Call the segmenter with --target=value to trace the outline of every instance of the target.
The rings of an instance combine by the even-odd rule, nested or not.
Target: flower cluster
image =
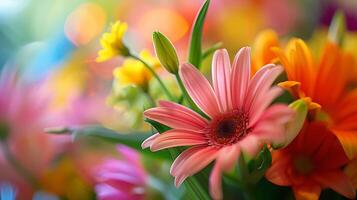
[[[22,68],[22,61],[14,63],[20,66],[11,72],[9,61],[0,74],[0,199],[96,199],[103,200],[186,199],[199,200],[248,199],[288,199],[307,200],[330,199],[356,199],[357,183],[357,60],[356,41],[351,41],[347,18],[341,10],[334,13],[328,30],[314,30],[310,40],[289,35],[302,36],[290,26],[301,19],[297,10],[284,11],[289,1],[253,0],[238,4],[234,1],[214,2],[211,17],[208,13],[211,0],[205,0],[192,24],[191,33],[185,34],[192,16],[186,9],[176,8],[184,5],[193,8],[199,4],[183,0],[169,6],[155,8],[151,5],[131,5],[133,1],[119,1],[120,8],[100,7],[104,2],[92,2],[79,6],[76,11],[67,17],[64,34],[57,42],[66,47],[57,49],[27,67]],[[89,41],[103,30],[107,16],[105,10],[117,11],[121,20],[111,24],[97,40]],[[32,81],[29,71],[49,67],[49,62],[59,68]],[[13,55],[21,56],[32,52],[27,49],[50,47],[36,43]],[[127,16],[130,7],[136,8],[133,17]],[[264,27],[273,27],[258,33],[255,39],[250,38]],[[144,33],[149,28],[153,36],[146,38]],[[58,51],[67,51],[59,56]],[[288,14],[289,20],[282,17]]]
[[[341,23],[341,15],[337,14],[324,47],[318,60],[314,58],[312,51],[302,39],[294,38],[283,46],[274,30],[266,30],[259,34],[253,46],[253,54],[250,47],[244,47],[239,50],[232,64],[227,50],[214,46],[209,52],[213,54],[211,68],[211,79],[207,79],[201,69],[201,61],[206,58],[195,40],[199,40],[201,18],[206,13],[209,0],[202,7],[193,28],[188,62],[180,63],[174,45],[160,32],[153,32],[153,42],[158,60],[150,59],[128,53],[120,53],[123,45],[117,45],[118,41],[112,41],[111,45],[118,53],[127,58],[122,66],[114,70],[114,77],[122,84],[130,83],[139,87],[149,96],[150,104],[143,114],[147,121],[157,132],[148,137],[141,145],[143,149],[148,148],[154,152],[168,149],[174,159],[169,172],[175,178],[174,184],[177,188],[187,180],[188,187],[192,187],[192,180],[202,175],[200,171],[210,171],[208,187],[210,196],[214,199],[223,199],[224,177],[234,182],[239,182],[240,187],[248,191],[264,177],[272,183],[281,186],[291,186],[296,199],[318,199],[322,190],[329,188],[348,198],[355,198],[357,192],[352,180],[356,177],[355,163],[357,148],[356,105],[357,90],[350,86],[353,57],[340,46],[344,33]],[[163,82],[157,72],[160,68],[160,63],[176,80],[182,94],[172,93],[173,89]],[[148,91],[150,77],[155,77],[167,99],[153,98]]]

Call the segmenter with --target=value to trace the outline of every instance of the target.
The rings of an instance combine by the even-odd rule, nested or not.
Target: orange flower
[[[274,63],[275,62],[277,58],[275,54],[271,49],[273,47],[279,47],[280,45],[277,34],[273,31],[273,30],[269,29],[263,31],[256,37],[253,48],[254,48],[254,58],[252,62],[252,70],[253,74],[258,71],[260,67],[270,63]]]
[[[258,41],[256,50],[262,52],[262,55],[256,52],[258,62],[270,62],[275,59],[278,59],[284,67],[286,72],[288,81],[278,84],[282,87],[286,89],[296,98],[302,98],[311,99],[309,108],[311,110],[309,118],[311,120],[323,121],[326,125],[339,139],[348,157],[352,158],[356,156],[357,150],[357,115],[357,89],[352,89],[348,87],[351,66],[354,62],[354,58],[351,54],[347,53],[336,44],[329,41],[327,41],[319,59],[314,59],[310,49],[301,39],[291,39],[288,43],[285,49],[280,48],[276,34],[266,32],[258,38],[263,38]],[[274,59],[273,53],[276,57]]]
[[[350,179],[351,180],[354,187],[355,188],[357,188],[357,159],[355,159],[351,161],[344,169],[344,171]]]
[[[356,195],[352,182],[349,179],[346,174],[342,173],[341,167],[348,163],[349,160],[346,156],[336,136],[331,131],[327,129],[325,125],[320,122],[314,122],[310,123],[306,123],[303,129],[294,141],[286,148],[273,152],[272,157],[273,155],[272,167],[266,172],[266,178],[270,181],[281,186],[292,186],[293,191],[296,198],[298,200],[302,199],[317,200],[322,189],[326,188],[330,188],[348,198],[354,199]]]

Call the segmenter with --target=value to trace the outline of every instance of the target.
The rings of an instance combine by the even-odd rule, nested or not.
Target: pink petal
[[[157,133],[153,135],[148,138],[143,142],[141,146],[143,149],[147,148],[151,146],[153,141],[159,136],[161,135],[158,133]]]
[[[183,174],[181,175],[180,175],[176,177],[175,178],[174,183],[175,187],[179,187],[188,176],[189,175]]]
[[[200,123],[200,128],[201,126],[205,127],[208,123],[207,119],[204,118],[200,115],[194,111],[189,108],[186,107],[177,103],[172,102],[163,100],[159,100],[158,103],[160,107],[163,107],[168,108],[174,110],[179,110],[183,112],[188,116],[197,121]]]
[[[222,186],[222,171],[220,165],[217,163],[216,163],[213,168],[211,172],[210,178],[209,181],[210,194],[214,200],[218,200],[223,199]]]
[[[100,181],[103,182],[104,182],[116,187],[120,187],[121,185],[130,184],[138,184],[142,183],[142,180],[137,177],[133,176],[132,174],[128,174],[124,172],[105,172],[107,173],[103,173],[100,177]]]
[[[127,146],[123,145],[118,145],[117,148],[118,151],[125,160],[133,164],[140,165],[140,154],[135,150]]]
[[[213,57],[212,66],[212,78],[214,90],[215,92],[221,107],[222,112],[233,109],[232,108],[231,93],[231,69],[229,56],[227,50],[223,49],[216,51]]]
[[[241,109],[246,95],[250,77],[251,63],[250,65],[251,60],[250,55],[250,49],[249,47],[245,47],[240,49],[238,53],[236,55],[233,64],[232,75],[231,79],[232,83],[231,85],[232,93],[232,100],[233,108],[235,109]]]
[[[259,120],[255,120],[256,123],[248,127],[254,127],[253,132],[263,141],[267,143],[273,144],[275,146],[279,146],[285,144],[285,142],[289,140],[285,130],[285,123],[289,122],[293,117],[295,113],[292,109],[287,106],[283,104],[276,104],[270,107],[260,116]]]
[[[192,131],[176,129],[172,129],[172,130],[167,131],[164,133],[159,135],[152,143],[150,147],[151,151],[156,151],[172,147],[183,146],[197,145],[202,144],[206,144],[207,140],[205,136],[201,133]]]
[[[344,173],[338,170],[334,171],[317,173],[313,174],[313,179],[322,184],[322,186],[330,188],[346,197],[350,199],[355,199],[356,195],[356,192],[351,181],[349,179]]]
[[[99,184],[95,186],[95,190],[97,194],[99,200],[111,200],[122,199],[127,200],[131,198],[129,195],[129,193],[126,193],[106,184]]]
[[[254,135],[263,143],[273,144],[275,146],[279,146],[282,144],[284,144],[287,139],[285,133],[284,125],[270,122],[272,121],[267,120],[263,120],[256,124],[256,125],[253,130],[249,135]]]
[[[247,136],[240,141],[239,142],[238,144],[242,152],[247,155],[251,157],[255,157],[258,152],[262,149],[262,143],[259,138],[254,135],[256,134],[249,133]]]
[[[173,103],[165,102],[161,102],[160,104],[165,106],[161,107],[158,107],[149,109],[144,112],[144,116],[148,118],[168,126],[172,128],[184,129],[195,130],[200,130],[205,128],[207,124],[207,120],[206,120],[193,111],[183,106]]]
[[[267,109],[266,109],[262,115],[261,119],[266,120],[274,121],[274,122],[279,124],[283,124],[291,120],[293,117],[295,113],[293,109],[284,104],[276,104],[271,106]]]
[[[272,88],[267,92],[266,91],[265,95],[260,95],[254,102],[251,107],[249,114],[250,121],[249,122],[249,127],[254,126],[257,121],[261,118],[262,114],[266,109],[272,102],[275,99],[280,95],[282,94],[283,90],[280,88],[276,86]]]
[[[205,167],[216,158],[218,152],[216,148],[207,146],[197,146],[186,150],[181,154],[177,157],[173,164],[172,164],[170,172],[178,180],[174,181],[179,184],[176,185],[177,187],[181,184],[185,178],[194,174],[201,170]]]
[[[254,75],[252,79],[249,83],[249,86],[244,104],[245,111],[250,112],[252,107],[252,106],[256,100],[257,99],[261,99],[260,96],[264,96],[262,97],[263,99],[266,94],[266,93],[279,74],[284,70],[281,66],[276,66],[272,64],[268,64],[262,68]]]
[[[229,145],[231,146],[227,146],[220,149],[219,152],[216,162],[217,163],[219,163],[223,170],[228,171],[232,169],[232,168],[236,162],[239,156],[240,150],[238,145]]]
[[[220,114],[219,104],[218,103],[217,98],[211,86],[206,78],[192,65],[187,63],[182,65],[179,72],[187,91],[192,99],[201,110],[209,116],[213,117]]]

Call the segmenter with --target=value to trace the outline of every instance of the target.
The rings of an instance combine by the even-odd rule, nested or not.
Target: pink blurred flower
[[[0,80],[0,128],[7,127],[9,131],[8,136],[5,140],[6,144],[0,142],[0,182],[8,182],[16,187],[20,199],[30,199],[35,190],[40,189],[46,189],[46,185],[43,184],[44,179],[49,180],[54,177],[44,177],[47,173],[55,168],[52,164],[57,155],[64,153],[77,160],[70,160],[75,163],[76,168],[80,168],[83,173],[80,178],[92,179],[84,176],[89,175],[89,167],[81,164],[82,159],[75,157],[79,150],[78,145],[72,145],[71,137],[64,135],[52,135],[45,132],[44,129],[50,127],[65,126],[69,126],[92,123],[100,123],[107,117],[109,108],[105,109],[105,103],[104,98],[97,97],[77,98],[69,101],[67,107],[61,110],[56,110],[51,104],[53,98],[51,95],[53,90],[48,89],[46,80],[38,83],[23,83],[17,73],[6,70],[1,73]],[[9,147],[10,152],[14,158],[35,180],[39,186],[35,187],[9,162],[2,148]],[[68,176],[65,173],[62,177]]]
[[[262,67],[251,79],[250,70],[250,48],[246,47],[241,49],[236,56],[232,68],[230,63],[229,56],[226,50],[219,50],[215,52],[212,64],[212,75],[213,89],[205,77],[193,66],[189,64],[183,64],[180,69],[180,75],[189,94],[198,107],[207,115],[208,119],[185,107],[171,102],[161,101],[159,107],[150,109],[143,113],[146,117],[173,128],[162,134],[156,134],[150,137],[142,144],[143,148],[149,147],[153,151],[180,146],[192,146],[177,157],[172,166],[170,172],[175,178],[175,185],[179,187],[185,179],[201,170],[214,160],[216,161],[210,176],[210,191],[213,199],[222,199],[221,181],[222,171],[228,171],[233,167],[242,151],[253,157],[261,148],[264,143],[274,143],[284,139],[284,126],[293,116],[293,111],[285,105],[279,104],[270,106],[273,100],[282,93],[281,89],[275,86],[271,87],[272,83],[282,71],[282,67],[271,64]]]
[[[43,129],[43,125],[47,120],[45,116],[47,105],[49,99],[44,97],[40,91],[36,86],[29,84],[26,85],[20,82],[16,73],[5,70],[1,73],[0,80],[0,120],[1,126],[7,126],[7,136],[0,145],[3,148],[8,148],[18,162],[28,170],[36,178],[40,177],[43,171],[49,164],[58,148],[51,138],[55,137],[44,133]],[[19,198],[24,198],[33,191],[31,187],[23,176],[18,173],[11,164],[9,164],[4,151],[0,151],[0,165],[1,171],[0,176],[0,180],[9,182],[15,185],[19,191]]]
[[[134,150],[122,145],[116,147],[122,158],[121,160],[115,159],[109,159],[105,161],[97,167],[95,174],[96,174],[98,184],[96,185],[95,189],[97,193],[97,197],[101,200],[114,200],[118,199],[125,200],[139,200],[144,198],[144,194],[146,182],[146,173],[140,161],[140,157],[138,153]]]

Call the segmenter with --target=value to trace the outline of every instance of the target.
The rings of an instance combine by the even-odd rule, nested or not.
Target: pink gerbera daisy
[[[207,115],[208,119],[186,107],[175,103],[164,101],[159,102],[159,107],[149,109],[143,114],[148,118],[168,126],[172,129],[162,134],[156,134],[150,137],[142,144],[143,148],[151,147],[152,152],[172,147],[183,146],[192,146],[180,154],[172,164],[170,172],[175,178],[175,185],[179,186],[189,176],[193,175],[204,168],[214,160],[216,160],[210,176],[210,194],[215,199],[222,199],[221,181],[222,171],[228,171],[233,167],[241,153],[253,156],[261,149],[263,144],[275,144],[284,141],[285,124],[293,117],[294,111],[287,106],[282,104],[270,105],[275,98],[280,95],[282,90],[276,86],[272,87],[272,83],[282,71],[282,67],[271,64],[263,66],[251,79],[250,48],[246,47],[240,50],[235,58],[232,69],[227,51],[223,49],[215,52],[212,64],[212,76],[213,88],[205,77],[191,64],[182,64],[179,73],[190,96],[200,109]]]

